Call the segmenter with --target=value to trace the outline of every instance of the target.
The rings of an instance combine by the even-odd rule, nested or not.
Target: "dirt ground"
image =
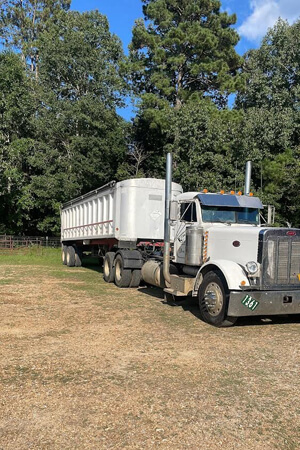
[[[0,335],[1,341],[0,374],[1,403],[0,412],[0,449],[167,449],[300,449],[300,355],[299,348],[300,322],[283,316],[274,320],[240,319],[234,328],[217,329],[201,322],[197,315],[197,306],[187,299],[176,306],[165,305],[159,290],[151,288],[129,289],[120,290],[112,284],[106,284],[96,267],[69,268],[56,264],[6,264],[2,257],[0,264]]]

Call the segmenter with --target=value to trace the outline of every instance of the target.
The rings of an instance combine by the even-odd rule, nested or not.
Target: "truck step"
[[[193,291],[195,280],[195,278],[189,276],[177,275],[171,275],[170,278],[171,283],[170,284],[170,289],[174,292],[176,292],[181,293],[181,296],[185,296],[189,294]],[[173,294],[179,296],[180,294]]]

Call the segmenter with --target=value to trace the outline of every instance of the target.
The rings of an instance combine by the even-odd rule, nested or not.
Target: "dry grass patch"
[[[269,324],[257,320],[240,320],[234,328],[223,330],[213,328],[200,321],[197,316],[197,307],[188,300],[175,307],[164,304],[158,289],[119,289],[112,285],[105,284],[95,267],[72,269],[61,266],[57,257],[57,262],[25,264],[0,264],[0,277],[6,283],[0,283],[1,344],[0,375],[1,400],[0,447],[6,450],[25,449],[139,449],[143,448],[182,449],[282,449],[295,450],[300,448],[299,406],[296,398],[300,387],[299,369],[300,357],[298,347],[300,324],[286,318],[279,318]]]

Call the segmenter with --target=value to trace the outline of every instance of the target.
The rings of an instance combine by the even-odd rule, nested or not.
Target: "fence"
[[[59,237],[51,237],[29,236],[18,236],[4,235],[0,235],[0,251],[11,251],[29,248],[32,247],[46,247],[57,248],[61,245]]]

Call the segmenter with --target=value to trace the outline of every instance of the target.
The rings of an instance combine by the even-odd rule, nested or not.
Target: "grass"
[[[185,300],[176,307],[164,304],[160,291],[155,289],[120,289],[103,281],[101,270],[91,258],[83,268],[69,268],[61,264],[60,249],[31,249],[27,252],[0,255],[0,305],[2,353],[0,360],[0,384],[3,414],[0,420],[0,445],[7,450],[23,449],[31,447],[53,450],[64,448],[113,448],[136,449],[160,448],[164,449],[199,448],[212,450],[237,448],[245,450],[258,448],[272,450],[282,448],[292,450],[299,448],[299,406],[295,400],[295,393],[300,390],[299,368],[300,361],[297,345],[300,335],[299,323],[284,321],[265,323],[248,320],[230,329],[222,330],[208,326],[198,319],[196,309]]]
[[[0,265],[33,265],[52,266],[59,265],[61,258],[61,249],[53,248],[33,247],[20,250],[16,250],[10,251],[6,253],[0,253]]]

